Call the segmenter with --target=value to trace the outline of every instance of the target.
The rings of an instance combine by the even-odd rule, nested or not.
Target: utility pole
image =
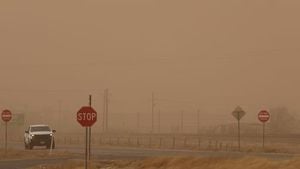
[[[200,132],[200,111],[198,108],[197,115],[197,134],[201,133]]]
[[[109,100],[108,96],[109,98],[108,94],[109,96],[109,91],[110,90],[106,89],[106,132],[108,132],[108,113],[109,107],[108,106]]]
[[[158,116],[158,133],[160,133],[161,127],[161,115],[160,117],[161,113],[159,109]]]
[[[103,132],[107,132],[108,130],[108,105],[109,101],[108,100],[108,96],[109,94],[108,89],[105,89],[104,92],[104,96],[103,101],[104,99],[103,106]]]
[[[58,121],[57,127],[63,128],[62,125],[63,127],[62,122],[62,121],[64,118],[62,114],[61,108],[62,106],[62,101],[60,100],[58,100],[58,118],[57,123]]]
[[[154,133],[154,109],[155,105],[154,100],[154,92],[152,92],[152,124],[151,133]]]
[[[181,111],[181,131],[183,134],[183,115],[184,111]]]
[[[102,117],[103,121],[102,119],[103,128],[103,132],[105,132],[105,124],[106,110],[106,90],[104,90],[103,105],[103,119]]]
[[[141,113],[137,112],[137,133],[141,132],[140,131],[140,114]]]

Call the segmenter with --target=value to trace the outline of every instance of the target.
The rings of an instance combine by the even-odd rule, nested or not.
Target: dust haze
[[[299,71],[299,63],[300,25],[298,21],[300,14],[299,1],[293,0],[282,1],[278,0],[189,0],[185,1],[175,0],[129,0],[69,1],[30,1],[0,1],[0,109],[8,108],[14,113],[25,113],[25,126],[34,123],[48,123],[59,131],[77,131],[82,129],[76,121],[76,113],[82,105],[88,105],[88,95],[93,94],[93,106],[97,111],[99,120],[95,126],[95,130],[102,131],[104,90],[109,88],[109,130],[119,130],[132,131],[136,129],[137,114],[139,113],[141,131],[151,131],[152,92],[154,95],[154,116],[155,130],[158,131],[158,118],[160,117],[162,132],[178,131],[181,124],[181,114],[183,114],[184,132],[196,132],[197,120],[197,111],[199,110],[201,127],[235,123],[231,113],[237,105],[241,106],[247,113],[243,119],[243,123],[258,123],[257,116],[258,111],[263,108],[277,110],[282,109],[295,117],[299,117],[300,107],[298,103],[300,99],[299,88],[300,84]]]

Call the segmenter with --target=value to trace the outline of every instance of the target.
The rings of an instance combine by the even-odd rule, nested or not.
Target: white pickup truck
[[[54,133],[57,131],[51,129],[48,125],[41,124],[39,125],[30,125],[28,128],[25,132],[24,137],[25,149],[33,149],[34,146],[46,146],[46,148],[50,149],[52,144],[52,148],[54,149],[55,148]]]

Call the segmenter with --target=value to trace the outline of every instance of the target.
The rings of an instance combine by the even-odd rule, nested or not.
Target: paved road
[[[206,151],[199,151],[181,150],[166,149],[168,150],[157,149],[133,148],[107,147],[102,147],[100,148],[92,148],[92,154],[93,158],[110,159],[140,159],[149,157],[166,156],[184,156],[207,157],[219,157],[238,158],[248,156],[255,156],[276,159],[288,159],[299,155],[294,154],[268,153],[250,153],[238,152]],[[84,155],[84,149],[81,147],[68,146],[64,146],[55,151],[66,151],[77,154]]]
[[[169,150],[153,149],[131,148],[124,148],[102,147],[92,148],[92,158],[97,159],[141,159],[149,157],[168,156],[182,156],[205,157],[220,157],[239,158],[245,156],[256,156],[275,159],[281,160],[282,159],[288,159],[299,155],[286,154],[270,153],[250,153],[228,152],[220,152],[204,151],[198,152],[200,151],[176,150]],[[63,162],[66,158],[56,158],[52,159],[42,159],[20,160],[14,160],[0,161],[0,169],[24,169],[36,165],[45,164],[58,163]],[[84,159],[84,146],[81,147],[77,146],[58,146],[54,151],[62,152],[66,151],[76,155],[76,158]],[[15,149],[24,149],[23,145],[17,144],[11,145]],[[29,153],[35,150],[27,150]]]

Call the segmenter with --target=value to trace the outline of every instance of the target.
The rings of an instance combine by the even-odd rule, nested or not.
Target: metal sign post
[[[265,140],[265,123],[263,123],[263,141],[262,146],[264,150]]]
[[[262,142],[263,140],[262,144],[263,150],[265,146],[265,123],[270,119],[270,115],[268,111],[266,110],[262,110],[258,113],[258,117],[259,121],[261,121],[263,124],[263,131]]]
[[[242,117],[246,114],[245,111],[244,112],[240,106],[238,106],[232,113],[232,114],[238,121],[238,151],[240,151],[240,146],[241,148],[240,143],[240,121]]]
[[[89,168],[88,167],[88,127],[85,127],[86,130],[85,135],[86,136],[85,143],[85,169]]]
[[[5,122],[5,156],[7,153],[7,122]]]
[[[89,139],[88,154],[88,159],[90,162],[91,156],[91,136],[92,134],[91,131],[92,133],[91,126],[87,129],[89,129],[88,134],[89,132],[89,138],[87,139]],[[89,105],[91,108],[92,102],[92,95],[89,95]]]
[[[240,119],[238,119],[238,149],[240,152]]]

